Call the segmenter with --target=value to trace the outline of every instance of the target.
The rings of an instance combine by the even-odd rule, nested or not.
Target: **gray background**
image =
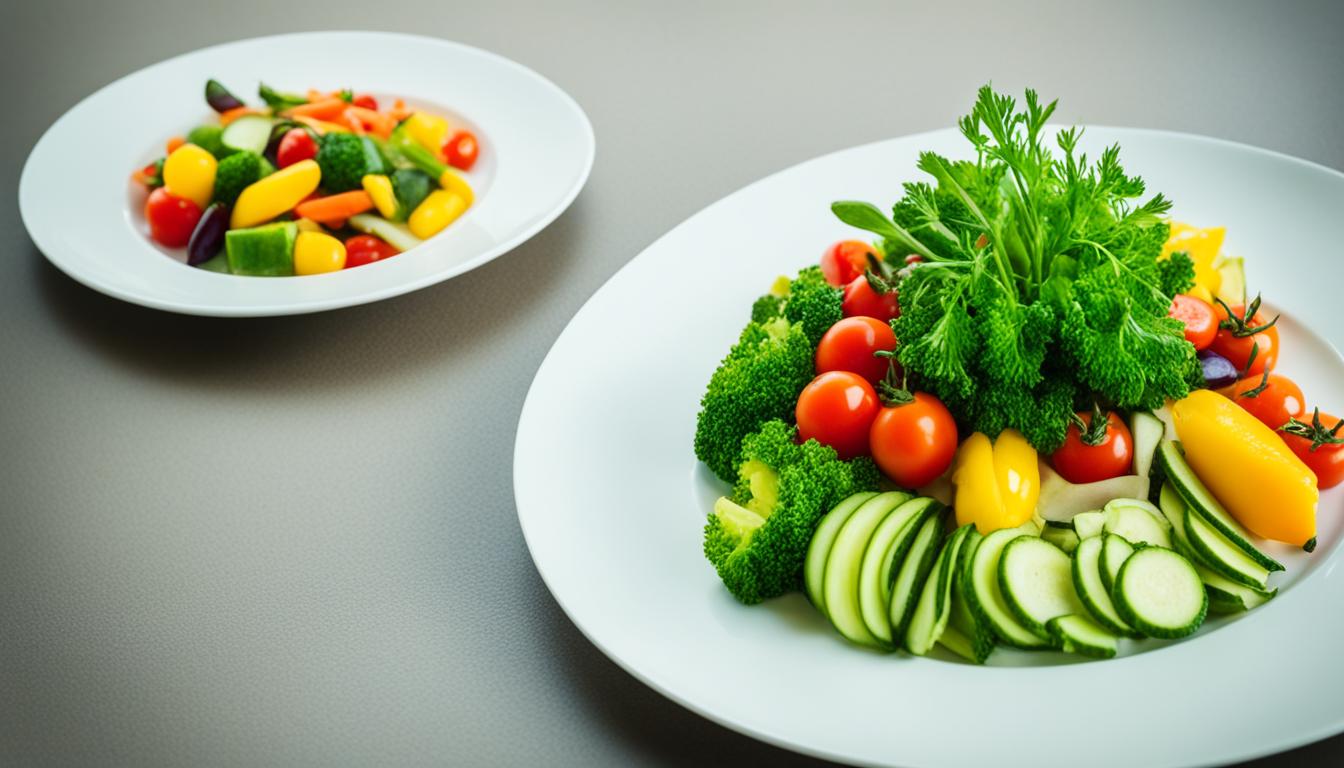
[[[6,3],[0,10],[0,66],[6,84],[0,153],[0,559],[0,764],[667,764],[693,762],[811,763],[703,721],[636,682],[589,645],[560,611],[533,569],[518,528],[511,490],[512,443],[520,407],[535,369],[568,318],[612,273],[669,228],[713,200],[763,175],[824,152],[953,123],[982,82],[1062,97],[1061,120],[1176,129],[1248,142],[1344,169],[1343,4],[1158,4],[1106,9],[1065,2],[1023,10],[893,3],[676,3],[253,2]],[[213,43],[281,31],[361,27],[433,34],[494,50],[543,72],[583,104],[597,129],[598,155],[591,181],[570,212],[518,251],[457,279],[398,299],[311,317],[221,321],[167,314],[120,303],[83,288],[48,265],[25,236],[15,196],[21,165],[43,129],[86,94],[139,67]],[[1340,737],[1262,764],[1339,759]],[[106,130],[139,131],[131,103],[124,124]],[[802,244],[790,260],[813,258],[816,244]],[[143,99],[196,97],[146,93]]]

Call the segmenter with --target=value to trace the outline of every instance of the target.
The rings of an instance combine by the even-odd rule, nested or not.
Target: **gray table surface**
[[[813,764],[704,721],[636,682],[585,641],[542,585],[520,536],[512,493],[512,447],[519,410],[536,367],[567,320],[608,277],[661,234],[708,203],[759,177],[826,151],[952,124],[982,82],[1061,97],[1061,120],[1182,130],[1251,143],[1344,169],[1343,4],[1048,4],[1029,11],[919,3],[615,2],[606,3],[430,2],[42,2],[0,8],[0,63],[7,101],[0,144],[0,448],[0,764],[226,765],[775,763]],[[494,50],[545,73],[586,107],[599,139],[593,178],[570,211],[518,251],[447,283],[374,305],[304,317],[238,321],[183,317],[124,304],[83,288],[47,264],[19,223],[15,188],[24,159],[45,128],[86,94],[122,75],[182,51],[250,36],[319,28],[383,29],[437,35]],[[1342,737],[1256,764],[1282,766],[1340,760]],[[137,131],[132,103],[124,124],[106,130]]]

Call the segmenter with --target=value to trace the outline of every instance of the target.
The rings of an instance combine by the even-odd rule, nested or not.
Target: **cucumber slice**
[[[1183,457],[1179,443],[1172,441],[1164,441],[1158,450],[1158,459],[1166,476],[1193,512],[1225,537],[1231,544],[1268,571],[1284,571],[1284,566],[1255,547],[1251,542],[1249,533],[1233,518],[1196,475]]]
[[[976,664],[982,664],[992,652],[996,642],[993,631],[989,624],[972,609],[972,591],[971,568],[976,551],[984,539],[973,527],[966,540],[962,545],[958,557],[960,563],[953,578],[951,611],[948,626],[939,642]],[[951,630],[966,638],[969,654],[962,653],[945,641]]]
[[[1073,588],[1070,557],[1051,544],[1036,537],[1019,537],[1010,542],[1004,549],[1000,561],[999,578],[1004,595],[1010,608],[1017,619],[1042,639],[1055,642],[1045,625],[1052,619],[1069,614],[1083,614],[1086,610]]]
[[[1109,594],[1113,592],[1116,579],[1123,564],[1135,551],[1134,547],[1122,536],[1115,534],[1107,534],[1103,539],[1100,574],[1106,591]]]
[[[1204,585],[1191,562],[1170,549],[1148,547],[1139,550],[1126,560],[1119,574],[1114,592],[1116,608],[1125,621],[1146,635],[1161,638],[1180,638],[1196,632],[1207,614],[1208,600]]]
[[[1072,557],[1072,576],[1075,589],[1090,615],[1103,627],[1117,634],[1132,636],[1136,633],[1120,616],[1116,610],[1101,576],[1101,557],[1104,538],[1094,537],[1081,542]]]
[[[223,129],[220,135],[220,142],[226,152],[248,151],[260,155],[264,153],[269,142],[274,122],[272,118],[259,115],[246,115],[235,120]]]
[[[1276,595],[1277,589],[1260,590],[1233,582],[1196,562],[1195,568],[1205,586],[1209,601],[1209,611],[1215,613],[1232,613],[1248,611],[1266,602]]]
[[[1070,522],[1076,515],[1101,508],[1106,502],[1118,498],[1146,498],[1149,493],[1150,482],[1148,476],[1126,475],[1106,480],[1083,484],[1069,483],[1043,462],[1040,466],[1041,486],[1036,512],[1046,521]]]
[[[952,620],[944,629],[937,643],[963,658],[977,664],[983,663],[983,659],[978,659],[976,650],[973,642],[956,624],[956,618],[954,615]]]
[[[940,505],[936,500],[928,498],[915,498],[906,501],[895,508],[875,528],[862,558],[858,580],[858,593],[861,618],[870,633],[884,646],[892,643],[891,627],[888,612],[893,574],[893,564],[899,566],[899,560],[903,559],[920,525],[926,517],[935,513]]]
[[[1140,543],[1171,548],[1170,525],[1160,511],[1145,501],[1134,499],[1120,499],[1109,502],[1103,511],[1104,519],[1103,531],[1122,536],[1131,543],[1136,544]]]
[[[880,641],[869,632],[862,618],[859,602],[859,573],[863,557],[874,530],[892,511],[910,499],[910,495],[902,492],[880,493],[865,502],[849,516],[837,533],[827,557],[823,578],[822,591],[826,614],[835,628],[845,637],[855,643],[880,647]]]
[[[1156,452],[1165,435],[1166,430],[1164,423],[1150,412],[1144,411],[1133,411],[1130,416],[1129,425],[1133,442],[1133,473],[1142,477],[1149,476]]]
[[[824,516],[815,529],[809,546],[804,565],[804,583],[806,596],[825,615],[825,607],[822,586],[826,560],[836,536],[844,523],[862,504],[878,494],[874,492],[860,492],[852,495],[843,500]]]
[[[1080,540],[1100,535],[1103,530],[1105,522],[1105,515],[1101,510],[1081,513],[1073,517],[1073,524],[1074,530]]]
[[[399,222],[393,222],[371,213],[362,213],[349,217],[347,223],[351,228],[361,232],[379,237],[400,251],[407,251],[424,242],[412,233],[406,224]]]
[[[939,514],[926,519],[917,533],[900,567],[891,589],[891,601],[887,612],[892,630],[892,637],[897,640],[904,638],[908,623],[938,554],[943,524],[943,515]]]
[[[1101,658],[1113,658],[1117,652],[1118,638],[1113,634],[1084,616],[1073,614],[1054,618],[1047,623],[1047,629],[1065,652]]]
[[[1003,549],[1012,541],[1020,536],[1030,536],[1019,528],[994,531],[980,541],[971,559],[968,599],[971,610],[1006,644],[1020,648],[1033,649],[1048,647],[1049,643],[1038,636],[1016,619],[1008,605],[1002,591],[998,576]]]
[[[904,635],[904,647],[914,655],[923,655],[928,653],[941,636],[949,621],[952,595],[952,585],[959,561],[959,551],[975,526],[967,525],[959,528],[948,536],[921,592]]]
[[[1266,590],[1268,581],[1269,571],[1251,558],[1198,514],[1193,506],[1186,506],[1185,531],[1192,549],[1198,555],[1198,559],[1211,570],[1233,581],[1255,589]]]
[[[1042,529],[1041,538],[1058,547],[1067,554],[1073,554],[1080,541],[1079,537],[1072,527],[1062,527],[1055,525],[1048,524]]]

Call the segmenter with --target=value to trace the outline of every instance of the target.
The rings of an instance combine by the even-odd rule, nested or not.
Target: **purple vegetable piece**
[[[230,207],[222,203],[216,202],[207,207],[201,217],[188,242],[188,265],[196,266],[214,257],[223,247],[230,216]]]
[[[1226,358],[1212,351],[1206,350],[1198,353],[1198,357],[1206,384],[1211,389],[1218,389],[1233,384],[1238,380],[1240,371]]]
[[[205,98],[210,107],[218,113],[222,113],[228,110],[244,106],[243,102],[236,97],[224,86],[216,80],[209,79],[205,87]]]

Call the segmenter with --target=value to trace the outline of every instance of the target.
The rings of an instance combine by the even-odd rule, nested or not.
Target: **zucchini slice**
[[[1186,506],[1185,531],[1192,549],[1198,556],[1199,560],[1211,570],[1233,581],[1258,590],[1267,590],[1269,571],[1236,546],[1198,514],[1193,506]]]
[[[971,525],[971,531],[962,545],[958,554],[959,565],[953,578],[949,623],[938,643],[976,664],[982,664],[992,652],[996,642],[993,630],[971,607],[971,566],[976,551],[984,539]],[[948,643],[948,637],[953,631],[965,638],[967,642],[965,649],[970,653],[963,653],[955,646],[956,640]]]
[[[939,552],[939,544],[942,540],[943,514],[937,514],[926,519],[912,542],[892,584],[891,597],[888,613],[894,641],[903,639],[912,613]]]
[[[1158,451],[1158,457],[1166,476],[1193,512],[1224,537],[1231,544],[1269,572],[1285,570],[1283,565],[1251,544],[1251,534],[1233,518],[1196,475],[1182,455],[1180,445],[1175,441],[1164,441]]]
[[[1048,524],[1041,531],[1041,538],[1055,545],[1067,554],[1072,554],[1081,540],[1072,527],[1064,527]]]
[[[1143,477],[1149,476],[1157,450],[1166,432],[1165,424],[1149,411],[1133,411],[1130,416],[1130,429],[1133,442],[1133,473]]]
[[[880,646],[880,642],[868,630],[862,619],[859,603],[859,573],[863,557],[874,530],[892,511],[910,499],[910,495],[902,492],[880,493],[864,503],[850,515],[838,532],[827,557],[822,590],[826,612],[833,626],[846,638],[858,644]]]
[[[1079,599],[1073,586],[1070,557],[1051,544],[1037,537],[1019,537],[1010,542],[1004,549],[1000,561],[999,578],[1004,595],[1010,608],[1017,619],[1043,640],[1055,642],[1045,625],[1052,619],[1069,614],[1084,614],[1086,609]]]
[[[1065,652],[1101,658],[1111,658],[1116,655],[1118,643],[1117,637],[1085,616],[1074,614],[1053,618],[1047,624],[1047,629]]]
[[[1080,540],[1100,535],[1102,533],[1105,522],[1105,515],[1101,510],[1080,513],[1072,518],[1074,530]]]
[[[1134,636],[1135,632],[1120,616],[1116,610],[1101,576],[1101,558],[1104,538],[1094,537],[1081,542],[1072,557],[1072,576],[1075,589],[1089,613],[1101,626],[1110,631],[1121,635]]]
[[[221,144],[230,152],[246,151],[261,155],[265,152],[271,136],[272,128],[275,122],[272,118],[260,115],[243,115],[224,127],[220,135]]]
[[[1016,619],[1008,605],[1002,591],[998,575],[1003,550],[1012,541],[1021,536],[1031,536],[1019,528],[994,531],[980,541],[971,559],[968,601],[973,612],[993,629],[994,634],[1007,645],[1025,649],[1036,649],[1049,647],[1050,643],[1037,635]]]
[[[1170,549],[1147,547],[1137,551],[1125,561],[1118,576],[1114,591],[1115,604],[1122,618],[1129,624],[1148,636],[1163,638],[1177,638],[1186,636],[1198,630],[1207,614],[1208,600],[1204,585],[1191,562]]]
[[[1195,562],[1195,568],[1205,586],[1209,601],[1209,612],[1214,613],[1235,613],[1247,611],[1259,606],[1275,596],[1277,589],[1260,590],[1234,582]]]
[[[1123,564],[1135,551],[1134,547],[1122,536],[1115,534],[1107,534],[1103,539],[1100,575],[1108,595],[1113,592],[1116,579]]]
[[[823,578],[827,558],[835,538],[845,521],[865,502],[878,494],[874,492],[860,492],[852,495],[843,500],[821,519],[812,536],[804,564],[804,583],[806,596],[825,615],[824,595],[822,590]]]
[[[935,514],[941,504],[932,498],[912,498],[896,507],[875,528],[861,562],[858,579],[858,597],[861,619],[868,630],[883,646],[890,646],[893,642],[888,612],[893,575],[893,565],[903,559],[920,525],[927,516]]]
[[[1103,511],[1104,519],[1103,531],[1123,536],[1131,544],[1146,544],[1171,548],[1170,524],[1159,510],[1146,501],[1135,499],[1119,499],[1108,503]]]
[[[904,647],[914,655],[925,655],[940,638],[949,621],[951,605],[952,585],[959,561],[959,552],[974,525],[967,525],[959,528],[947,537],[936,562],[921,592],[904,635]]]

